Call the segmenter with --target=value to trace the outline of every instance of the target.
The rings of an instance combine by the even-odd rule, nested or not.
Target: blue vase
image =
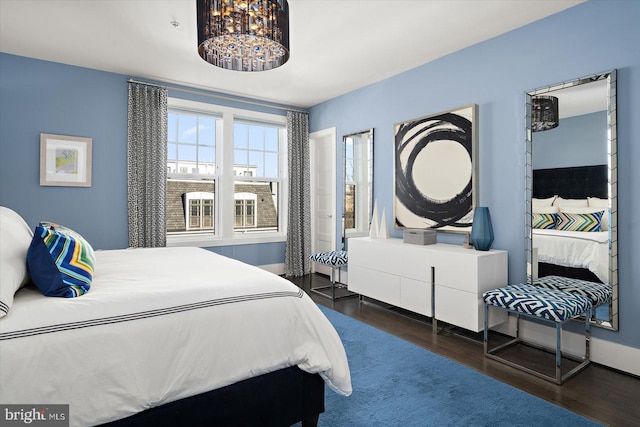
[[[471,234],[470,237],[470,242],[472,243],[476,250],[486,251],[490,249],[494,241],[494,237],[490,214],[488,207],[475,207]]]

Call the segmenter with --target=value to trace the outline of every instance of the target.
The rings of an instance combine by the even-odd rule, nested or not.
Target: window
[[[371,213],[372,187],[372,130],[343,136],[344,148],[344,224],[345,234],[350,237],[368,234],[369,222]]]
[[[356,184],[346,182],[345,185],[345,203],[344,224],[345,230],[355,230],[356,228]]]
[[[236,192],[234,195],[235,201],[235,220],[234,224],[236,229],[255,228],[256,226],[256,203],[257,195],[249,193],[240,193]]]
[[[279,222],[278,213],[279,202],[278,191],[280,179],[279,174],[279,154],[280,150],[279,131],[279,126],[273,124],[237,119],[234,123],[234,165],[235,233],[277,231]]]
[[[356,190],[357,186],[355,181],[354,166],[354,147],[353,138],[347,136],[344,140],[345,148],[344,170],[345,184],[344,226],[345,230],[352,230],[356,229]]]
[[[215,164],[217,123],[220,119],[215,116],[169,109],[168,117],[167,163],[170,172],[188,173],[194,175],[215,175]]]
[[[274,241],[283,241],[285,237],[286,204],[281,200],[286,190],[286,128],[286,117],[230,108],[169,97],[167,156],[167,221],[168,245],[173,246],[182,244],[203,246]]]
[[[184,204],[185,208],[186,230],[213,230],[214,226],[214,193],[208,192],[191,192],[184,194],[185,198]]]
[[[181,233],[206,231],[215,234],[215,190],[217,177],[216,172],[216,144],[222,119],[214,115],[173,109],[169,109],[168,117],[167,164],[168,173],[167,192],[167,230],[169,235]]]
[[[238,175],[248,176],[265,177],[277,177],[279,164],[278,159],[279,146],[278,131],[278,127],[273,125],[236,120],[234,123],[234,169],[243,172]]]

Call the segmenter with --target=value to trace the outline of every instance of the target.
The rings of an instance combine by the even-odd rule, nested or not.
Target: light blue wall
[[[19,212],[33,228],[41,219],[57,222],[76,230],[98,249],[107,248],[122,248],[127,246],[126,176],[127,118],[127,86],[124,76],[4,54],[0,54],[0,203]],[[63,187],[40,187],[39,182],[40,132],[93,138],[92,188]]]
[[[125,248],[128,244],[127,229],[127,81],[127,76],[0,53],[0,205],[11,207],[23,216],[32,228],[41,220],[57,222],[78,231],[97,249]],[[92,188],[61,187],[40,187],[39,182],[39,153],[40,132],[93,138]],[[210,249],[216,252],[256,265],[284,263],[285,243],[239,245]],[[283,110],[255,106],[248,104],[170,90],[170,96],[283,115]]]
[[[578,166],[600,165],[607,164],[607,111],[603,111],[561,119],[558,127],[545,131],[533,133],[532,146],[533,169],[541,169]]]
[[[547,18],[390,78],[313,107],[310,112],[310,131],[316,131],[336,126],[339,141],[344,134],[373,127],[375,131],[375,158],[374,187],[380,210],[393,211],[393,124],[474,103],[479,105],[479,204],[490,207],[496,239],[493,247],[509,251],[509,277],[511,282],[519,282],[525,279],[524,233],[525,204],[524,188],[525,158],[525,91],[614,68],[618,68],[619,208],[619,255],[620,277],[619,298],[620,332],[598,329],[593,332],[597,337],[640,349],[640,334],[636,331],[640,322],[640,253],[636,245],[640,238],[640,198],[637,193],[640,186],[640,102],[640,56],[636,53],[640,44],[640,1],[589,1]],[[458,243],[463,239],[458,235],[439,233],[439,241]],[[392,230],[392,236],[400,237],[399,230]]]

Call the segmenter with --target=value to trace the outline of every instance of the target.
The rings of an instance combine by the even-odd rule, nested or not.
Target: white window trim
[[[287,199],[288,189],[287,164],[286,116],[277,115],[240,109],[201,102],[168,97],[168,108],[172,108],[215,115],[222,117],[222,124],[221,141],[216,143],[216,175],[218,179],[216,185],[216,193],[220,193],[214,204],[220,208],[215,216],[215,226],[216,234],[177,234],[167,235],[167,247],[184,246],[209,247],[280,242],[286,242],[286,233],[288,213]],[[279,149],[280,156],[279,165],[281,203],[279,204],[278,227],[280,231],[276,232],[252,233],[234,233],[234,215],[235,209],[223,209],[224,206],[234,206],[234,180],[238,180],[233,171],[233,149],[222,150],[222,147],[233,147],[233,127],[235,119],[242,120],[251,120],[282,125],[279,137],[280,144]],[[256,181],[257,177],[247,177],[249,181]]]

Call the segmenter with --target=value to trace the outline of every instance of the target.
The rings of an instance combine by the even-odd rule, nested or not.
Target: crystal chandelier
[[[197,0],[198,50],[200,56],[208,62],[221,68],[240,71],[263,71],[279,67],[289,59],[289,41],[288,4],[286,0]]]
[[[559,125],[559,111],[558,98],[553,96],[534,96],[531,100],[531,127],[533,132],[545,131],[555,128]]]

